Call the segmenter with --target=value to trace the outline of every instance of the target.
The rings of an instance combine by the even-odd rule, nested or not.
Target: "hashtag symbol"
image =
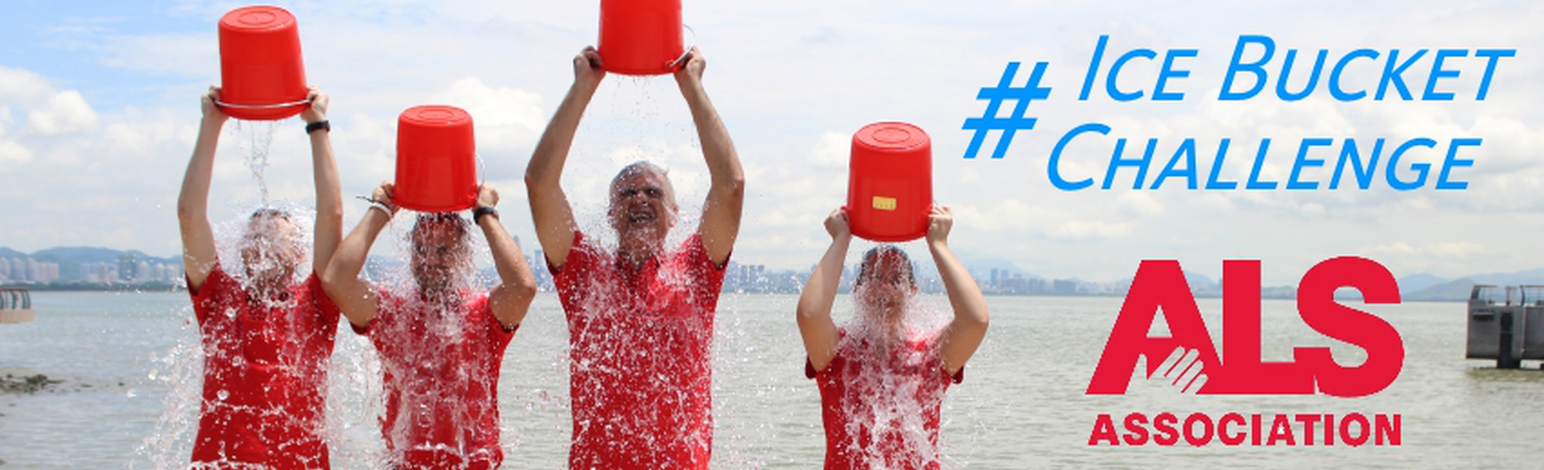
[[[1001,78],[996,87],[985,87],[980,90],[976,99],[989,101],[983,117],[965,119],[962,129],[975,131],[964,156],[965,160],[976,158],[982,142],[991,130],[1003,131],[991,158],[1001,160],[1017,131],[1021,129],[1029,130],[1034,128],[1037,119],[1023,116],[1030,102],[1037,99],[1044,100],[1049,96],[1050,88],[1039,86],[1047,62],[1040,62],[1036,64],[1030,77],[1024,87],[1014,88],[1010,85],[1020,66],[1020,62],[1009,62]],[[1003,101],[1012,99],[1018,100],[1011,115],[1005,118],[996,116]]]

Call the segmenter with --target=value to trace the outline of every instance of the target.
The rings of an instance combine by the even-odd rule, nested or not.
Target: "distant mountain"
[[[0,248],[0,257],[15,258],[30,258],[39,262],[55,263],[59,266],[59,280],[70,281],[87,279],[86,266],[100,264],[115,266],[121,256],[130,255],[139,260],[149,261],[153,264],[171,264],[180,266],[182,262],[181,257],[155,257],[136,250],[123,251],[97,247],[55,247],[27,254],[7,248]]]
[[[1396,279],[1401,293],[1406,295],[1433,287],[1439,285],[1451,282],[1451,280],[1426,273],[1420,273]]]
[[[1533,270],[1510,273],[1479,274],[1468,276],[1474,283],[1483,284],[1506,285],[1544,285],[1544,269],[1535,269]]]
[[[1432,286],[1416,291],[1402,294],[1402,301],[1462,301],[1467,300],[1475,282],[1467,277]]]
[[[131,255],[138,259],[158,261],[181,264],[181,257],[170,257],[164,258],[152,256],[136,250],[123,251],[97,247],[56,247],[35,252],[30,255],[34,260],[64,263],[116,263],[120,257],[126,254]]]

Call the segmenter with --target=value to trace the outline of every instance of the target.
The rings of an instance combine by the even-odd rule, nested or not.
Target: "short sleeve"
[[[717,274],[721,276],[726,270],[733,253],[726,257],[723,265],[718,265],[712,262],[708,255],[700,234],[694,234],[683,241],[680,251],[690,266],[705,268],[705,273]]]
[[[584,233],[576,229],[573,235],[573,241],[568,254],[561,266],[555,265],[545,256],[543,261],[547,266],[549,273],[556,278],[573,278],[582,268],[590,263],[593,256],[590,249],[585,243]]]
[[[469,306],[473,314],[484,319],[486,336],[490,339],[490,346],[501,349],[509,343],[520,325],[516,325],[512,328],[506,328],[492,311],[488,294],[482,294]]]
[[[315,305],[316,311],[318,314],[319,324],[324,325],[338,322],[341,315],[341,311],[330,298],[325,291],[318,275],[314,271],[305,281],[305,286],[312,301]]]
[[[219,302],[218,297],[240,287],[224,270],[221,264],[216,262],[203,283],[198,289],[193,288],[189,282],[188,293],[193,304],[196,317],[201,323],[207,319],[214,304]]]

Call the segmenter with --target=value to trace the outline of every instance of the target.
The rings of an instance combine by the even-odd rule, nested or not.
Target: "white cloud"
[[[0,66],[0,105],[29,105],[37,103],[45,99],[53,93],[53,88],[44,77],[34,72],[21,69]]]
[[[97,120],[97,114],[77,91],[67,90],[53,95],[43,108],[34,109],[29,112],[27,122],[29,130],[45,135],[55,135],[79,132],[89,130],[95,127]]]
[[[816,144],[807,156],[806,161],[817,168],[834,169],[845,169],[849,163],[852,141],[852,135],[836,132],[828,131],[821,134]]]
[[[1164,210],[1163,206],[1152,197],[1149,192],[1127,192],[1122,194],[1118,197],[1118,201],[1123,209],[1130,213],[1144,217],[1154,217],[1163,214]]]
[[[19,164],[29,162],[33,157],[31,151],[15,142],[9,141],[0,141],[0,162],[5,162]]]
[[[478,77],[467,77],[452,83],[448,89],[434,95],[431,100],[435,102],[460,107],[472,115],[479,148],[510,151],[527,150],[534,145],[536,138],[546,124],[546,114],[540,107],[540,96],[532,92],[506,87],[489,87]]]

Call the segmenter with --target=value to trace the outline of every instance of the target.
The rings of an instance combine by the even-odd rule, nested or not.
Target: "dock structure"
[[[1490,285],[1475,285],[1472,289],[1468,307],[1466,359],[1495,359],[1497,369],[1518,369],[1522,360],[1544,360],[1544,286],[1535,285],[1509,286],[1504,287],[1504,297],[1497,295],[1502,290],[1500,286]]]
[[[31,322],[35,320],[35,314],[31,304],[30,294],[25,287],[17,286],[0,286],[0,324],[7,324]]]

